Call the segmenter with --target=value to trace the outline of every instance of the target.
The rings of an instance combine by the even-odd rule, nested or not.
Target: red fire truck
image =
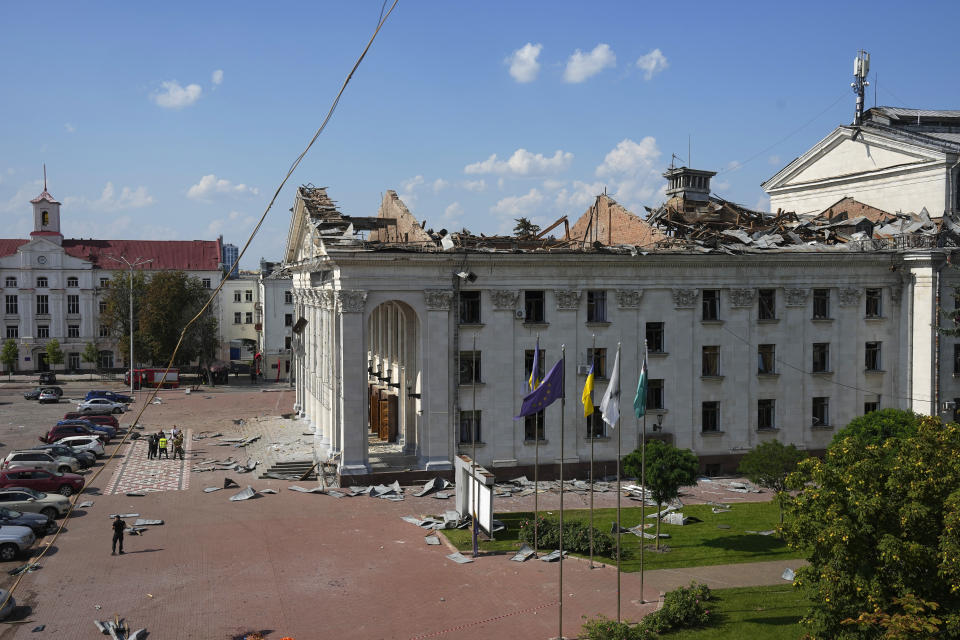
[[[164,377],[165,368],[143,368],[143,369],[133,369],[134,379],[134,388],[148,387],[175,388],[179,387],[179,373],[178,369],[170,369]],[[129,372],[125,373],[125,384],[130,385]]]

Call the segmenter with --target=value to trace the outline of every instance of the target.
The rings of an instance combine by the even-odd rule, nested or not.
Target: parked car
[[[0,609],[0,621],[5,620],[12,613],[16,606],[16,602],[14,597],[7,589],[0,589],[0,603],[4,603]]]
[[[19,511],[43,514],[52,519],[66,514],[70,507],[70,502],[68,498],[57,493],[49,493],[21,486],[0,488],[0,506]]]
[[[36,537],[30,528],[21,526],[0,526],[0,561],[12,561],[24,551],[30,548],[36,542]]]
[[[79,464],[78,460],[73,457],[69,458],[55,455],[51,452],[35,450],[21,450],[12,452],[5,457],[0,467],[5,470],[12,468],[38,468],[53,472],[62,472],[69,473],[75,471]]]
[[[43,469],[12,468],[0,470],[0,488],[12,486],[30,488],[46,492],[55,492],[67,497],[82,490],[85,480],[77,474],[69,473],[50,472]]]
[[[91,435],[92,436],[69,436],[61,439],[57,443],[71,448],[79,453],[88,453],[96,457],[101,457],[105,454],[105,450],[99,438]]]
[[[54,372],[42,372],[39,377],[39,385],[55,385],[59,383]]]
[[[82,419],[93,423],[112,427],[117,430],[120,426],[116,417],[110,414],[96,415],[86,415],[75,412],[69,412],[63,415],[64,420]]]
[[[43,391],[51,391],[61,398],[63,392],[60,387],[52,386],[39,386],[31,390],[23,393],[24,398],[30,400],[37,400]]]
[[[80,403],[77,407],[77,412],[84,414],[108,414],[112,413],[119,414],[127,410],[125,404],[112,401],[105,398],[94,398]]]
[[[85,396],[85,400],[89,400],[95,398],[105,398],[114,402],[125,403],[131,403],[135,401],[135,398],[129,395],[105,390],[89,390]]]
[[[94,465],[96,461],[96,455],[88,451],[76,450],[61,441],[57,443],[45,444],[38,445],[32,449],[36,450],[49,451],[55,455],[70,458],[76,458],[80,469],[88,468]]]
[[[9,509],[4,507],[0,507],[0,525],[5,525],[22,526],[30,528],[38,538],[57,528],[57,526],[54,519],[43,514],[17,511]]]
[[[59,403],[61,396],[53,392],[48,390],[43,390],[38,399],[39,404]]]
[[[112,438],[116,435],[116,431],[114,428],[91,421],[84,418],[77,418],[79,419],[63,420],[57,422],[57,426],[70,425],[81,425],[86,427],[95,432],[107,434],[108,438]]]
[[[41,442],[50,444],[56,442],[62,438],[69,436],[82,435],[93,435],[99,438],[105,444],[109,442],[109,437],[106,433],[95,431],[87,426],[80,424],[66,424],[59,426],[55,426],[50,429],[47,434],[39,437]]]

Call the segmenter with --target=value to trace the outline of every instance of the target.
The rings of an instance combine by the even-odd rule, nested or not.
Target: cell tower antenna
[[[44,190],[46,193],[47,189],[47,180],[45,163],[43,163],[44,186]]]
[[[854,61],[854,82],[850,85],[856,95],[856,105],[854,125],[860,127],[862,120],[865,88],[870,85],[866,80],[869,72],[870,58],[869,53],[861,49],[858,53]]]

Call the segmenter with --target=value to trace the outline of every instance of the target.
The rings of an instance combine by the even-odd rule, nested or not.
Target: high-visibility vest
[[[165,438],[160,438],[158,442],[158,447],[164,449],[167,447],[167,439]]]

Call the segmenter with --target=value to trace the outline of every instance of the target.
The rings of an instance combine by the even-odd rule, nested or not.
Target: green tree
[[[2,351],[0,351],[0,360],[6,367],[8,374],[8,381],[11,377],[12,373],[15,369],[19,358],[19,352],[16,340],[12,339],[7,339],[3,345]]]
[[[183,271],[163,271],[155,274],[150,278],[145,289],[139,314],[139,330],[145,353],[151,361],[158,365],[166,365],[173,354],[186,324],[201,311],[210,294],[198,278],[187,276]],[[198,360],[201,365],[213,359],[218,345],[217,322],[211,304],[184,335],[173,365],[182,366]]]
[[[890,410],[868,414],[837,434],[822,460],[807,457],[787,481],[798,493],[786,501],[792,516],[782,528],[790,546],[808,552],[810,564],[798,570],[795,583],[814,602],[806,618],[814,638],[882,638],[884,620],[898,628],[905,626],[926,630],[914,637],[960,638],[960,424],[941,425],[939,419]]]
[[[525,217],[521,217],[515,220],[516,224],[513,230],[515,236],[519,238],[524,238],[537,235],[540,231],[540,226],[533,223]]]
[[[654,440],[646,443],[646,467],[645,471],[646,487],[657,504],[658,511],[656,533],[656,547],[659,548],[659,538],[661,518],[660,513],[668,502],[678,497],[680,487],[694,485],[699,471],[699,460],[690,450],[682,450],[662,441]],[[623,461],[625,471],[630,475],[641,478],[641,450],[637,449],[626,456]]]
[[[55,338],[49,341],[46,346],[47,361],[51,365],[61,365],[64,361],[64,353],[61,348],[58,340]]]
[[[124,362],[129,366],[130,313],[130,301],[131,283],[129,271],[114,271],[110,286],[102,290],[100,302],[104,303],[104,310],[100,315],[100,323],[106,327],[111,337],[120,346],[118,350]],[[145,354],[144,337],[138,326],[137,319],[142,308],[149,278],[145,272],[134,270],[132,283],[134,330],[134,344],[135,354]]]
[[[739,472],[747,477],[751,482],[775,492],[780,512],[780,523],[783,524],[784,516],[784,499],[787,489],[786,482],[787,476],[795,470],[798,463],[806,456],[792,444],[787,446],[777,440],[770,440],[760,444],[743,457],[740,463]]]
[[[81,354],[81,359],[85,362],[95,364],[99,361],[99,351],[95,343],[89,341],[85,346],[84,350]],[[90,376],[92,380],[92,370]]]

